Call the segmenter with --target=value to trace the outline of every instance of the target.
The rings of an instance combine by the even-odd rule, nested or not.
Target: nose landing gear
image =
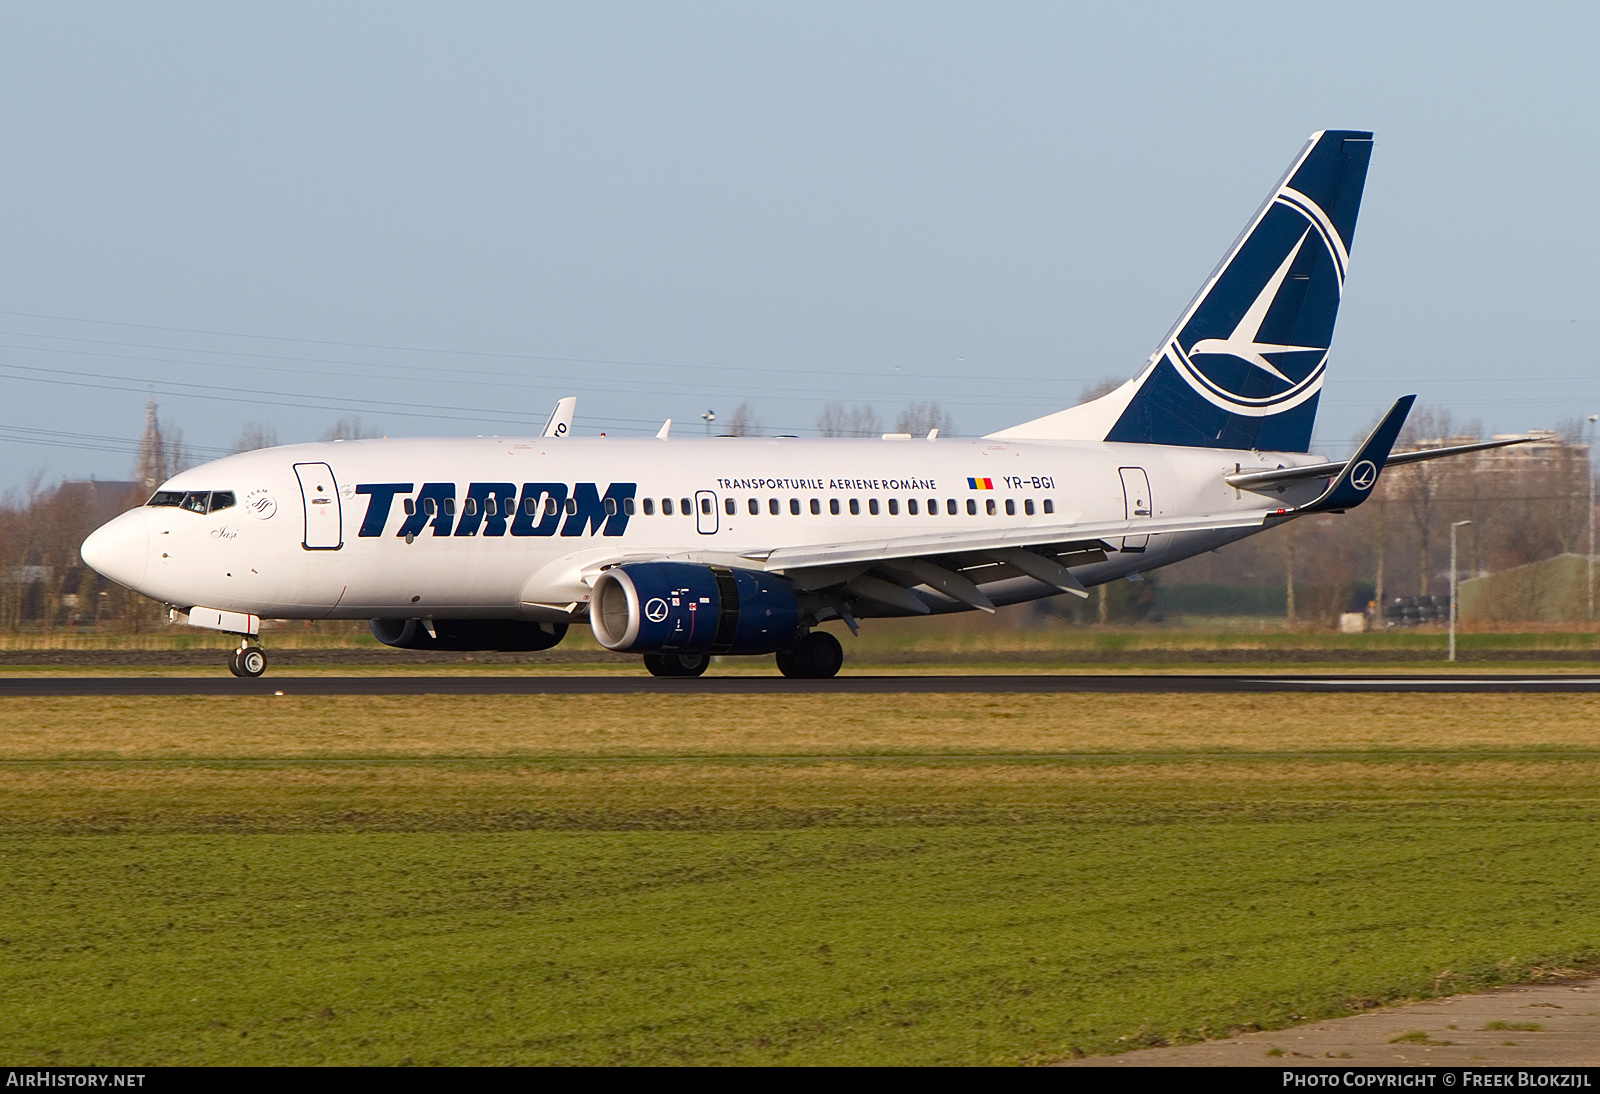
[[[258,678],[264,673],[267,662],[264,652],[259,646],[254,646],[241,642],[240,648],[230,652],[228,666],[233,676],[244,678]]]

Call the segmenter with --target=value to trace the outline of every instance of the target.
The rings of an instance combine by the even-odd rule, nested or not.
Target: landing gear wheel
[[[702,653],[689,653],[687,654],[646,654],[643,659],[646,667],[651,674],[658,677],[697,677],[704,674],[710,663],[710,657]]]
[[[258,678],[264,673],[267,661],[263,650],[258,647],[243,647],[231,653],[229,667],[233,675],[245,678]]]
[[[843,649],[836,637],[826,631],[814,631],[805,636],[793,647],[777,654],[777,666],[784,675],[792,678],[813,679],[824,679],[834,677],[843,665]]]

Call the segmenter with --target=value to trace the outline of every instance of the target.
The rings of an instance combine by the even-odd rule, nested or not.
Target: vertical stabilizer
[[[1137,378],[1101,399],[992,435],[1005,438],[1072,439],[1296,452],[1308,450],[1372,146],[1372,133],[1333,130],[1315,133]]]

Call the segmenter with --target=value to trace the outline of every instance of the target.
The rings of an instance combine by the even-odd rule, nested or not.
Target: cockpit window
[[[236,503],[235,493],[231,491],[214,491],[211,495],[209,511],[214,512],[233,507]]]
[[[157,491],[147,503],[148,506],[157,507],[171,507],[180,505],[186,495],[181,491]]]
[[[210,497],[210,491],[202,492],[191,491],[186,494],[180,504],[180,508],[202,514],[206,513],[209,505]]]

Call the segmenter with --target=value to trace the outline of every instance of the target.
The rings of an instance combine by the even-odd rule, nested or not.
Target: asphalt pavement
[[[1095,693],[1137,694],[1326,693],[1600,693],[1600,676],[1581,674],[1481,673],[1443,674],[1234,674],[846,675],[827,680],[798,680],[776,676],[707,676],[687,679],[657,678],[646,675],[444,675],[272,676],[240,680],[219,672],[192,676],[0,676],[0,697],[49,696],[449,695],[670,695],[964,694],[983,695]]]

